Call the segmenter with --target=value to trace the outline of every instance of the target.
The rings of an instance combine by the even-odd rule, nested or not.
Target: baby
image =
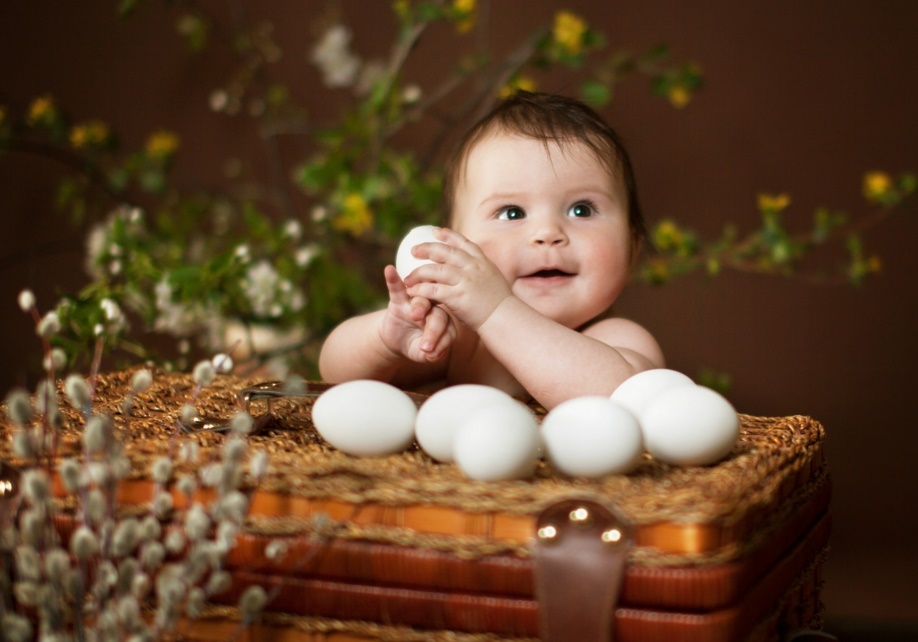
[[[324,380],[331,382],[373,378],[410,389],[435,382],[487,384],[526,400],[532,398],[549,409],[570,398],[587,395],[610,395],[622,381],[643,370],[665,366],[661,350],[651,334],[634,322],[613,316],[610,309],[627,282],[646,232],[640,212],[630,160],[616,133],[592,110],[576,100],[551,95],[520,92],[500,104],[463,137],[446,166],[443,191],[448,226],[436,229],[434,236],[441,242],[422,243],[413,249],[414,257],[434,261],[417,268],[402,281],[391,264],[384,271],[390,298],[388,308],[346,320],[330,334],[321,351],[319,365]]]

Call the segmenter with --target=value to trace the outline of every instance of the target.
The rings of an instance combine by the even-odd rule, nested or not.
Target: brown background
[[[688,3],[678,0],[603,2],[572,0],[562,3],[605,31],[612,47],[642,50],[662,41],[670,45],[676,58],[697,60],[705,71],[706,87],[689,107],[678,112],[648,93],[643,79],[626,83],[606,115],[628,141],[649,221],[671,216],[707,234],[716,234],[729,219],[748,229],[755,225],[755,195],[761,191],[790,193],[794,202],[786,217],[806,227],[819,204],[851,213],[863,211],[859,182],[866,169],[918,170],[918,94],[914,87],[918,74],[918,3],[910,1],[784,0],[756,3],[715,0]],[[637,285],[622,298],[621,310],[656,333],[672,366],[695,377],[703,366],[730,373],[735,381],[729,396],[741,412],[767,415],[810,414],[825,423],[835,485],[833,550],[829,560],[825,597],[831,618],[914,619],[918,603],[916,534],[918,499],[914,461],[918,438],[911,402],[916,396],[915,218],[914,211],[868,236],[868,247],[883,256],[884,275],[861,288],[815,287],[777,278],[727,274],[712,281],[696,276],[660,289]],[[183,146],[176,179],[186,185],[218,185],[223,160],[234,156],[263,170],[263,154],[241,122],[208,113],[206,96],[230,74],[229,59],[215,52],[193,60],[174,33],[175,15],[150,2],[136,19],[121,23],[114,17],[114,2],[37,1],[0,3],[0,101],[21,109],[38,94],[49,91],[79,119],[102,118],[120,131],[127,145],[141,145],[150,131],[165,127],[180,132]],[[0,271],[2,388],[27,381],[39,346],[28,322],[14,302],[21,287],[33,287],[45,308],[57,299],[57,290],[73,292],[86,281],[80,272],[82,235],[53,214],[50,204],[59,169],[45,160],[19,155],[0,157]],[[335,105],[306,59],[311,29],[322,2],[244,2],[251,19],[271,18],[286,56],[276,67],[317,113],[332,113]],[[364,56],[384,54],[393,30],[387,2],[351,1],[335,5],[355,30],[355,49]],[[549,23],[557,2],[495,0],[492,19],[493,41],[514,43],[536,26]],[[423,87],[444,72],[456,40],[446,36],[424,42],[424,61],[408,70]],[[564,92],[563,79],[540,87]],[[223,3],[213,3],[218,14],[227,15]]]

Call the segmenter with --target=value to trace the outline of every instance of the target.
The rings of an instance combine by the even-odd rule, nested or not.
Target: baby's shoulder
[[[662,351],[657,341],[649,331],[639,324],[626,318],[609,316],[598,320],[585,327],[581,332],[586,336],[593,338],[613,347],[627,349],[642,355],[652,362],[662,365],[663,361]]]

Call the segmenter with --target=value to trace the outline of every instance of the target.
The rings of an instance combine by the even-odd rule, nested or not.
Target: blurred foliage
[[[73,169],[60,185],[56,203],[77,222],[92,222],[85,255],[91,284],[55,307],[63,329],[56,342],[76,355],[104,331],[108,341],[141,357],[152,357],[143,333],[153,331],[176,339],[179,355],[193,349],[224,350],[232,329],[242,329],[241,361],[255,366],[278,356],[309,374],[321,339],[340,319],[383,302],[382,266],[391,261],[398,239],[410,226],[437,222],[443,146],[497,101],[519,89],[536,90],[544,74],[569,74],[581,98],[601,111],[613,100],[618,84],[631,77],[645,77],[652,93],[683,109],[702,86],[703,76],[697,63],[675,61],[665,45],[640,53],[611,49],[605,36],[583,17],[564,10],[499,58],[489,49],[488,20],[475,0],[397,0],[385,10],[394,12],[395,28],[387,59],[363,59],[352,47],[353,32],[332,13],[313,10],[321,32],[308,46],[309,61],[319,69],[326,92],[349,103],[332,122],[315,122],[297,99],[296,81],[276,73],[285,44],[275,41],[272,24],[249,22],[240,2],[233,2],[232,20],[212,15],[207,3],[142,0],[118,0],[115,8],[124,19],[143,20],[142,11],[172,11],[177,33],[195,55],[215,47],[228,51],[236,62],[232,75],[208,97],[213,116],[233,117],[257,133],[271,161],[270,183],[254,187],[237,175],[223,191],[178,189],[170,173],[182,143],[174,132],[154,131],[140,149],[123,149],[113,126],[96,119],[76,121],[49,95],[36,97],[22,114],[0,105],[0,152],[39,152]],[[636,274],[640,280],[657,285],[689,273],[719,274],[727,269],[831,281],[821,270],[811,275],[799,273],[801,262],[815,247],[834,242],[846,247],[848,260],[838,274],[855,285],[881,269],[879,260],[864,249],[860,234],[898,210],[915,191],[916,177],[875,171],[865,175],[863,190],[870,211],[856,219],[820,207],[807,229],[793,229],[784,221],[792,199],[783,193],[758,196],[759,228],[743,233],[728,222],[719,238],[707,239],[671,219],[659,221],[650,229],[655,251],[647,253]],[[421,87],[404,70],[426,32],[447,29],[462,43],[437,86]],[[437,130],[425,149],[397,142],[397,135],[422,123]],[[292,166],[280,152],[279,138],[297,138],[301,154]],[[264,346],[252,343],[257,326],[283,336],[282,343]]]

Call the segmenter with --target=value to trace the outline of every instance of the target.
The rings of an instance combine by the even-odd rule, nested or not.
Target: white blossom
[[[66,573],[70,568],[70,556],[62,549],[56,548],[49,551],[45,554],[44,563],[45,574],[48,579],[55,583],[60,583]]]
[[[155,306],[157,313],[154,323],[154,329],[180,337],[188,336],[201,329],[209,329],[213,332],[219,321],[219,315],[212,304],[199,302],[183,302],[173,300],[173,290],[168,280],[167,274],[154,286]]]
[[[65,381],[64,388],[65,393],[72,406],[79,411],[85,411],[91,404],[91,394],[89,386],[85,379],[81,375],[73,374],[68,376]]]
[[[108,225],[104,223],[99,223],[92,227],[89,232],[86,239],[86,248],[85,269],[87,273],[95,279],[101,278],[103,273],[100,267],[108,242]]]
[[[22,475],[22,493],[34,503],[42,502],[50,498],[50,480],[47,473],[41,469],[35,468],[24,471]]]
[[[259,316],[268,316],[275,317],[281,315],[277,300],[277,291],[280,278],[275,268],[266,260],[262,260],[248,268],[242,283],[245,296],[249,301],[254,313]]]
[[[79,560],[84,560],[95,554],[98,550],[98,540],[95,534],[86,526],[79,526],[71,537],[70,546],[71,553]]]
[[[183,425],[188,426],[192,425],[199,415],[197,408],[190,404],[186,404],[182,407],[180,419]]]
[[[300,239],[302,234],[302,227],[299,221],[295,219],[290,219],[285,224],[283,230],[284,236],[295,241]]]
[[[184,525],[186,534],[189,540],[193,541],[197,541],[206,536],[211,524],[210,519],[203,507],[200,504],[196,503],[186,512]]]
[[[84,447],[87,453],[92,453],[101,452],[105,446],[107,436],[103,419],[98,415],[93,415],[86,423],[83,433],[82,439]]]
[[[210,595],[214,595],[222,593],[228,590],[232,583],[232,579],[230,573],[224,570],[213,572],[209,579],[206,586],[206,592]]]
[[[239,412],[232,417],[229,424],[233,433],[238,434],[247,434],[251,432],[253,425],[253,418],[248,412]]]
[[[36,306],[36,300],[32,291],[28,289],[23,289],[18,296],[18,304],[23,312],[29,312]]]
[[[240,244],[235,248],[234,252],[234,256],[241,261],[246,262],[250,259],[250,252],[249,247],[245,244]]]
[[[46,314],[40,321],[36,330],[38,335],[45,338],[49,338],[61,331],[60,319],[57,313],[53,311]]]
[[[115,529],[112,541],[113,552],[116,556],[121,557],[131,554],[140,542],[140,527],[136,518],[129,517],[122,520]]]
[[[267,595],[262,587],[255,585],[251,585],[244,591],[239,600],[238,607],[244,623],[250,623],[261,611],[264,607],[267,601]]]
[[[159,457],[154,463],[152,469],[152,476],[155,481],[161,484],[167,483],[172,475],[172,460],[168,457]]]
[[[312,244],[304,246],[297,249],[294,254],[294,260],[298,267],[304,268],[304,267],[308,266],[319,253],[321,249],[315,244]]]
[[[203,387],[207,387],[213,382],[216,372],[213,364],[208,360],[202,360],[195,365],[193,372],[193,380],[199,385]]]
[[[254,454],[249,462],[249,473],[256,479],[260,479],[268,470],[268,454],[265,450],[260,450]]]
[[[401,97],[404,102],[410,104],[415,103],[421,99],[422,95],[422,90],[417,84],[409,84],[402,91]]]
[[[140,560],[143,567],[148,570],[155,570],[162,564],[165,559],[166,553],[165,549],[161,543],[157,541],[145,542],[141,548],[140,555]]]
[[[148,370],[144,369],[136,372],[131,379],[131,387],[135,394],[140,394],[148,390],[152,383],[152,373]]]
[[[287,552],[287,543],[279,539],[274,539],[267,544],[264,551],[265,556],[270,560],[277,561],[283,558]]]
[[[219,353],[212,358],[211,362],[215,370],[219,374],[226,374],[232,372],[234,365],[232,358],[227,353]]]
[[[140,524],[140,535],[143,541],[150,541],[159,539],[162,532],[162,527],[159,521],[152,515],[147,515]]]
[[[311,60],[323,74],[323,82],[330,87],[347,87],[353,84],[360,69],[361,62],[359,57],[348,49],[352,35],[345,25],[338,24],[332,26],[325,32],[312,51]]]
[[[44,369],[49,372],[52,370],[59,371],[63,369],[66,365],[67,360],[66,353],[62,348],[56,347],[51,349],[48,355],[44,358],[43,363]]]
[[[126,326],[126,319],[119,305],[113,300],[109,298],[105,298],[99,303],[102,309],[110,329],[114,331],[122,331]]]
[[[22,389],[15,389],[8,394],[6,401],[7,406],[6,411],[8,416],[13,423],[24,425],[30,423],[32,418],[33,410],[30,398],[28,392]]]
[[[61,461],[58,468],[61,479],[67,491],[73,493],[80,489],[82,478],[80,464],[74,459],[68,458]]]
[[[211,110],[215,112],[222,112],[227,106],[229,101],[229,97],[226,91],[222,89],[218,89],[211,93],[208,100]]]

